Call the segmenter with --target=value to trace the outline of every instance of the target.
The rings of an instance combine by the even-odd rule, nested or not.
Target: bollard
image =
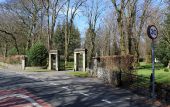
[[[25,56],[23,56],[21,62],[22,66],[22,70],[25,70],[26,63],[25,62]]]

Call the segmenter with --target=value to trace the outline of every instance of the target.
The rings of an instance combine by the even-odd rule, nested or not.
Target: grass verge
[[[32,67],[28,67],[27,66],[26,71],[31,72],[50,72],[50,70],[41,68]]]
[[[6,66],[5,63],[1,62],[0,63],[0,68],[4,68]]]
[[[170,85],[170,70],[169,68],[169,72],[167,72],[163,71],[167,68],[165,68],[160,64],[156,64],[155,67],[155,78],[157,83],[165,84]],[[141,63],[141,65],[139,69],[137,70],[137,74],[140,75],[141,75],[145,77],[150,77],[150,76],[152,72],[152,65],[151,64]]]
[[[89,77],[89,76],[88,72],[78,71],[74,72],[68,72],[67,74],[78,77],[84,78]]]

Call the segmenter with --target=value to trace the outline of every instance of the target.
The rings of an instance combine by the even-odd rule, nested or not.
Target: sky
[[[0,2],[4,2],[6,0],[0,0]]]
[[[83,13],[79,13],[75,18],[74,22],[76,26],[76,28],[77,26],[79,30],[81,35],[81,38],[84,38],[85,36],[85,32],[87,29],[88,28],[87,19],[84,15],[81,14]],[[109,8],[108,7],[111,6],[112,2],[111,4],[111,0],[103,0],[102,6],[105,5],[103,6],[107,7],[105,11],[104,12],[102,17],[101,18],[102,18],[109,13],[109,11],[113,10]],[[163,0],[153,0],[154,3],[153,4],[157,5],[161,5],[160,2],[161,1]],[[100,20],[102,19],[99,19],[98,24],[97,22],[98,26],[101,22]],[[3,2],[7,0],[5,0],[0,0],[0,2]],[[89,4],[90,6],[90,3]]]
[[[76,26],[78,27],[81,34],[81,37],[84,38],[85,36],[85,31],[87,30],[88,26],[87,21],[85,16],[84,18],[84,16],[80,14],[80,15],[75,18],[75,22],[74,20]],[[106,2],[101,3],[106,6],[106,10],[104,12],[103,17],[102,15],[98,22],[98,24],[102,23],[100,20],[106,16],[109,15],[109,14],[112,10],[113,9],[111,0],[102,0]],[[152,0],[152,4],[156,7],[164,8],[165,6],[163,2],[163,0]]]
[[[74,22],[76,26],[76,28],[77,26],[80,32],[81,36],[84,35],[85,31],[87,28],[88,27],[86,18],[80,14],[76,16]],[[0,3],[3,2],[7,1],[5,0],[0,0]]]
[[[86,18],[83,16],[76,16],[74,23],[75,23],[76,27],[78,27],[79,30],[82,37],[84,36],[85,32],[88,27]]]
[[[74,22],[77,27],[78,27],[81,34],[81,37],[84,38],[85,37],[85,33],[88,28],[87,18],[81,13],[80,14],[76,16]],[[106,14],[110,13],[108,12],[110,8],[109,8],[111,5],[111,0],[104,0],[98,4],[100,5],[102,9],[106,9],[104,11],[103,10],[100,18],[99,18],[97,23],[97,27],[100,25],[101,21],[99,21],[103,19],[101,18],[104,18]],[[87,2],[88,6],[92,5],[91,4],[91,1],[89,0]]]

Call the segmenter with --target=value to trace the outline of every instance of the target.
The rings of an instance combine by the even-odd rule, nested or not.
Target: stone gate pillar
[[[74,71],[75,71],[79,70],[77,68],[77,54],[78,53],[74,52]]]
[[[49,55],[49,62],[48,60],[49,64],[48,69],[51,70],[52,70],[52,60],[50,52]]]
[[[25,70],[26,66],[26,56],[23,55],[21,58],[21,66],[22,70]]]
[[[55,70],[58,71],[59,69],[59,59],[58,55],[59,57],[58,52],[57,50],[50,50],[49,55],[49,64],[48,69],[51,70],[52,70],[53,63],[52,62],[52,55],[56,56],[55,57]]]
[[[83,53],[83,71],[86,71],[86,52],[85,51],[81,52]]]
[[[83,67],[83,71],[86,71],[86,52],[87,54],[86,49],[75,49],[74,54],[74,71],[78,71],[78,65],[79,67],[78,62],[79,58],[78,55],[81,54],[82,54],[83,58],[83,63],[82,61]]]
[[[55,63],[56,63],[55,70],[59,71],[59,64],[58,53],[56,53],[55,57],[56,55],[56,59],[54,60],[56,60]]]

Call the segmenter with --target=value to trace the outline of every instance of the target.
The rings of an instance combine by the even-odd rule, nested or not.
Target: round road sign
[[[158,35],[158,31],[155,25],[150,25],[150,27],[149,25],[147,29],[147,33],[149,37],[149,38],[154,39],[156,39]]]

